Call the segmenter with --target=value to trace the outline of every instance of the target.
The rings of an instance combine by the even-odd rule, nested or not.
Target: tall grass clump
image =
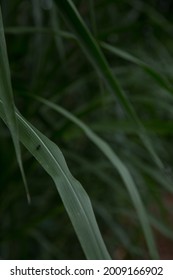
[[[172,133],[172,68],[171,13],[172,5],[170,0],[163,8],[161,2],[158,6],[154,1],[96,1],[67,0],[61,1],[46,0],[20,1],[15,0],[11,2],[1,1],[2,15],[0,19],[0,116],[3,122],[0,130],[1,144],[0,210],[1,218],[0,257],[6,259],[124,259],[166,258],[161,247],[164,241],[168,250],[173,246],[171,221],[173,192],[172,181],[172,151],[171,147]]]

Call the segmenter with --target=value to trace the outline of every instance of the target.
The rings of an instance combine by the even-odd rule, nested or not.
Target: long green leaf
[[[61,31],[56,29],[56,31],[51,28],[41,27],[32,27],[28,26],[24,27],[20,27],[16,26],[18,27],[6,27],[4,31],[6,32],[4,33],[11,34],[19,35],[24,34],[30,34],[40,33],[45,34],[62,36],[63,38],[70,39],[75,39],[75,36],[72,34],[68,32]]]
[[[103,48],[116,55],[139,66],[148,74],[153,78],[154,78],[159,85],[160,86],[164,89],[171,93],[173,93],[173,89],[169,83],[165,78],[149,65],[140,59],[118,48],[106,43],[102,42],[101,45]]]
[[[98,44],[85,24],[77,10],[71,0],[65,0],[61,1],[55,1],[58,7],[68,22],[71,29],[73,29],[76,35],[79,44],[86,54],[91,63],[101,76],[107,85],[110,90],[118,99],[120,103],[129,117],[135,124],[137,127],[137,132],[141,139],[141,140],[151,155],[153,159],[159,168],[163,170],[163,165],[160,159],[156,153],[141,122],[140,121],[133,107],[127,98],[117,79],[114,76]]]
[[[87,136],[101,151],[109,160],[117,170],[119,173],[129,193],[140,220],[145,236],[149,251],[152,258],[158,258],[157,249],[156,249],[154,240],[146,212],[139,194],[136,186],[131,175],[128,170],[124,163],[122,162],[109,145],[98,136],[86,125],[80,120],[70,113],[63,108],[53,103],[42,98],[38,98],[36,99],[42,102],[49,107],[61,114],[81,128]]]
[[[18,163],[21,171],[22,176],[26,191],[28,202],[30,202],[30,197],[25,176],[23,167],[22,163],[20,146],[19,141],[18,134],[18,130],[15,113],[15,108],[13,96],[12,85],[11,86],[10,72],[8,58],[4,32],[2,17],[1,8],[0,6],[0,97],[3,103],[6,116],[6,118],[8,125],[13,141],[17,158]]]
[[[109,253],[108,253],[100,233],[94,214],[89,197],[79,182],[73,177],[68,168],[62,153],[55,143],[51,141],[33,126],[28,122],[17,112],[16,113],[19,131],[19,136],[21,141],[25,146],[38,161],[53,179],[66,209],[70,218],[85,254],[88,259],[110,259]],[[8,124],[2,103],[0,101],[0,115],[3,120]]]

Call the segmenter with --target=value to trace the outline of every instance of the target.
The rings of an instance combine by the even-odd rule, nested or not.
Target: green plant
[[[0,207],[3,218],[0,249],[3,258],[84,258],[63,207],[64,205],[87,259],[102,259],[117,258],[119,250],[123,249],[127,258],[159,258],[158,251],[155,242],[153,228],[170,238],[172,229],[168,221],[172,211],[165,203],[167,195],[172,193],[171,177],[172,151],[167,152],[172,134],[171,118],[172,88],[171,68],[165,61],[171,59],[169,52],[172,43],[165,28],[166,23],[155,8],[153,3],[118,1],[91,1],[87,4],[82,1],[74,1],[79,11],[71,0],[64,1],[15,1],[7,6],[3,0],[2,5],[12,82],[11,86],[10,75],[2,19],[0,23],[1,27],[0,60],[0,115],[9,129],[13,140],[28,199],[30,192],[31,204],[25,203],[21,179],[19,175],[15,156],[9,148],[11,144],[6,140],[11,138],[3,125],[1,132],[2,144],[1,155],[2,171],[1,186],[8,186],[1,189],[1,195],[5,200]],[[31,156],[32,154],[53,180],[62,200],[58,198],[53,188],[46,188],[53,183]],[[150,33],[149,47],[140,36],[141,29],[148,33],[149,25],[154,29]],[[164,47],[157,37],[158,27],[162,30],[162,37],[167,39]],[[20,151],[19,140],[23,143],[27,150],[22,149],[22,161]],[[38,254],[28,247],[38,246]],[[12,252],[12,248],[20,244],[16,253]],[[104,242],[101,236],[97,221],[104,237]],[[150,47],[148,56],[146,50]],[[10,150],[4,154],[4,149]],[[68,163],[68,169],[63,153]],[[27,181],[24,174],[23,166],[26,174]],[[73,241],[74,247],[69,246]],[[90,199],[94,208],[93,212]],[[144,244],[145,238],[147,249]]]

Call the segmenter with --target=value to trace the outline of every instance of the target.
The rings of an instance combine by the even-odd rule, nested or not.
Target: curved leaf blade
[[[145,129],[137,115],[135,110],[130,102],[127,98],[124,91],[121,87],[118,81],[113,74],[106,59],[101,50],[97,42],[88,29],[80,15],[71,0],[66,0],[62,1],[55,1],[59,9],[62,13],[69,24],[70,28],[74,31],[79,44],[86,54],[89,60],[94,67],[103,79],[111,92],[117,97],[121,105],[128,116],[134,123],[137,128],[137,132],[141,140],[153,159],[157,166],[162,170],[164,169],[163,163],[158,156],[149,138]]]
[[[132,62],[132,63],[137,65],[140,67],[150,76],[164,89],[173,94],[173,89],[165,77],[164,77],[149,65],[140,59],[131,54],[120,49],[104,42],[101,42],[101,46],[105,49],[114,54],[126,60],[127,61]]]
[[[150,225],[146,211],[134,181],[130,173],[125,165],[115,153],[111,147],[103,140],[97,135],[86,125],[80,120],[69,112],[63,108],[53,103],[42,98],[37,97],[36,99],[40,101],[49,107],[61,114],[74,123],[83,131],[86,135],[101,151],[108,159],[117,170],[119,173],[128,191],[138,215],[146,240],[150,254],[153,259],[157,259],[158,255],[155,243]]]
[[[20,140],[24,145],[38,161],[47,172],[51,176],[54,181],[75,230],[87,259],[110,259],[110,256],[107,250],[100,233],[95,217],[91,204],[90,200],[87,194],[79,182],[73,177],[68,168],[63,155],[57,145],[51,141],[27,121],[17,112],[16,113],[19,131],[19,136]],[[1,101],[0,104],[0,116],[6,123],[8,125],[4,111],[3,105]]]
[[[9,130],[11,134],[14,145],[15,150],[17,159],[21,173],[25,188],[28,201],[30,204],[30,197],[24,172],[24,171],[22,163],[20,146],[19,141],[18,130],[15,113],[15,106],[13,97],[13,93],[10,76],[10,72],[8,58],[6,44],[4,33],[3,23],[2,19],[1,6],[0,9],[0,97],[3,103]]]

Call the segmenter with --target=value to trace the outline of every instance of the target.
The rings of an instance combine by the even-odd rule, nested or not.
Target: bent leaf
[[[49,107],[61,114],[74,123],[83,131],[86,135],[101,151],[108,159],[116,169],[119,173],[128,191],[138,215],[146,240],[150,254],[153,259],[158,258],[158,255],[153,236],[152,232],[147,215],[147,214],[135,183],[128,169],[118,156],[115,153],[111,147],[103,140],[97,135],[86,125],[80,120],[69,112],[63,108],[53,103],[42,98],[37,97],[36,99],[42,102]]]
[[[108,253],[100,233],[95,217],[91,204],[90,200],[87,194],[79,182],[73,177],[68,168],[62,153],[55,143],[51,141],[27,121],[17,112],[16,113],[17,120],[19,131],[19,136],[20,140],[24,145],[38,161],[47,172],[51,176],[55,183],[57,189],[60,195],[71,221],[75,230],[87,259],[110,259],[109,253]],[[8,126],[2,102],[0,102],[0,116]]]

